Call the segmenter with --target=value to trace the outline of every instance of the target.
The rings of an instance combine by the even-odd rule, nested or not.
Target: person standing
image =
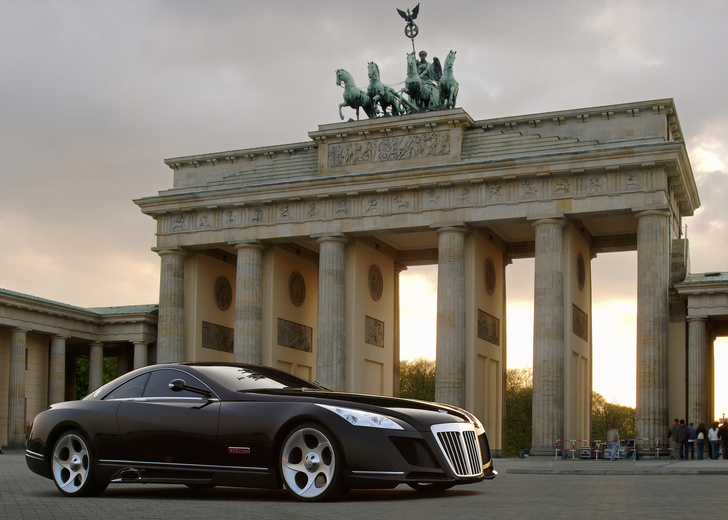
[[[697,432],[695,426],[694,428],[694,423],[689,423],[689,428],[688,451],[690,455],[690,459],[695,459],[695,445],[697,437]]]
[[[676,434],[679,424],[679,420],[675,417],[673,424],[670,428],[668,434],[668,439],[672,441],[673,449],[670,455],[670,458],[674,458],[677,457],[679,446],[677,442]]]
[[[711,459],[716,460],[718,459],[718,454],[720,442],[718,435],[718,422],[714,422],[712,426],[708,431],[708,439],[710,443],[711,449]]]
[[[723,460],[728,460],[728,420],[724,419],[721,425],[718,430],[718,436],[721,442]]]
[[[611,424],[610,430],[606,434],[606,440],[608,449],[611,450],[611,460],[614,461],[616,456],[618,459],[619,441],[619,434],[616,428],[616,424]]]
[[[687,460],[687,446],[690,434],[688,426],[685,423],[685,419],[679,421],[679,425],[676,429],[676,441],[679,447],[679,460]]]
[[[708,434],[707,430],[703,422],[699,424],[696,430],[696,440],[698,456],[698,460],[703,460],[705,444],[707,440]]]

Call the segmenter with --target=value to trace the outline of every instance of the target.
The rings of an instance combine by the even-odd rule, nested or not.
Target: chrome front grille
[[[448,462],[452,471],[459,477],[475,477],[482,474],[482,461],[477,437],[472,424],[439,424],[431,427],[439,446]]]

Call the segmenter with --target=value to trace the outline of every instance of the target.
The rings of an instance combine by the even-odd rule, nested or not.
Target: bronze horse
[[[436,84],[430,81],[425,80],[419,75],[416,58],[414,53],[407,53],[407,75],[403,92],[409,96],[411,103],[416,109],[412,111],[424,111],[436,109],[440,107],[440,91]],[[410,108],[413,107],[409,104]]]
[[[347,106],[356,110],[357,121],[359,118],[359,109],[362,108],[368,117],[372,118],[376,117],[376,108],[367,92],[361,89],[356,86],[352,76],[345,69],[336,69],[336,82],[337,86],[344,85],[344,95],[343,93],[344,102],[339,105],[339,115],[343,121],[342,107]]]
[[[387,109],[389,109],[389,115],[398,115],[402,114],[400,97],[393,88],[385,85],[380,81],[379,68],[377,64],[373,62],[368,62],[368,76],[370,81],[367,92],[376,110],[377,106],[381,109],[383,115],[388,115]]]

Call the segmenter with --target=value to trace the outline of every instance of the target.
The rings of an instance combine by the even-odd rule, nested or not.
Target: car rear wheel
[[[91,496],[96,495],[104,491],[109,484],[105,482],[96,482],[93,475],[92,454],[87,441],[79,431],[73,430],[64,433],[56,442],[53,449],[52,470],[53,479],[58,489],[67,496]]]
[[[298,499],[309,501],[333,500],[344,494],[345,490],[343,483],[343,458],[333,435],[323,426],[313,423],[307,423],[295,427],[285,438],[281,452],[280,463],[281,475],[286,488],[292,495]]]

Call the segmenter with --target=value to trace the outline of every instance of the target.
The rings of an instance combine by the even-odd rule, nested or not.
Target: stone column
[[[8,428],[7,441],[9,447],[18,448],[23,447],[25,420],[25,370],[27,330],[23,329],[12,329],[11,334],[9,373],[8,418]]]
[[[320,246],[319,257],[318,317],[317,338],[316,380],[324,386],[339,391],[346,390],[346,292],[345,247],[347,239],[340,235],[318,238],[318,242]]]
[[[564,292],[563,249],[562,238],[565,221],[561,219],[544,219],[534,222],[535,234],[535,282],[534,305],[533,390],[532,419],[532,446],[531,453],[535,455],[553,455],[554,443],[564,435],[564,347]]]
[[[51,338],[50,353],[50,368],[49,397],[48,404],[54,404],[65,400],[65,373],[66,361],[65,357],[66,351],[66,337],[56,335]]]
[[[670,260],[669,247],[670,241],[668,223],[669,215],[668,211],[645,211],[637,214],[638,224],[638,292],[636,365],[636,424],[637,438],[666,438],[666,432],[670,425],[668,414],[668,366],[669,272]]]
[[[185,253],[180,249],[161,249],[157,251],[161,258],[160,296],[158,322],[157,363],[163,363],[184,361],[184,261]]]
[[[257,242],[235,244],[237,259],[235,302],[234,344],[234,361],[243,363],[262,364],[263,360],[262,339],[262,253],[265,247]]]
[[[465,370],[466,364],[465,348],[466,344],[465,323],[465,287],[464,244],[467,227],[445,227],[437,229],[438,239],[438,277],[437,300],[436,367],[436,401],[464,407],[466,396]]]
[[[708,386],[705,379],[708,372],[707,340],[706,317],[694,318],[688,317],[688,408],[687,422],[693,422],[697,425],[702,422],[708,424],[712,415],[709,411],[707,406]]]
[[[394,305],[393,328],[393,396],[400,396],[400,357],[401,353],[400,332],[400,273],[404,270],[406,270],[406,266],[395,262],[394,269]]]
[[[143,367],[148,364],[148,342],[134,342],[133,367],[135,369]]]
[[[90,347],[89,360],[89,393],[93,392],[103,384],[103,358],[104,360],[103,345],[101,342],[96,341],[92,343]]]

